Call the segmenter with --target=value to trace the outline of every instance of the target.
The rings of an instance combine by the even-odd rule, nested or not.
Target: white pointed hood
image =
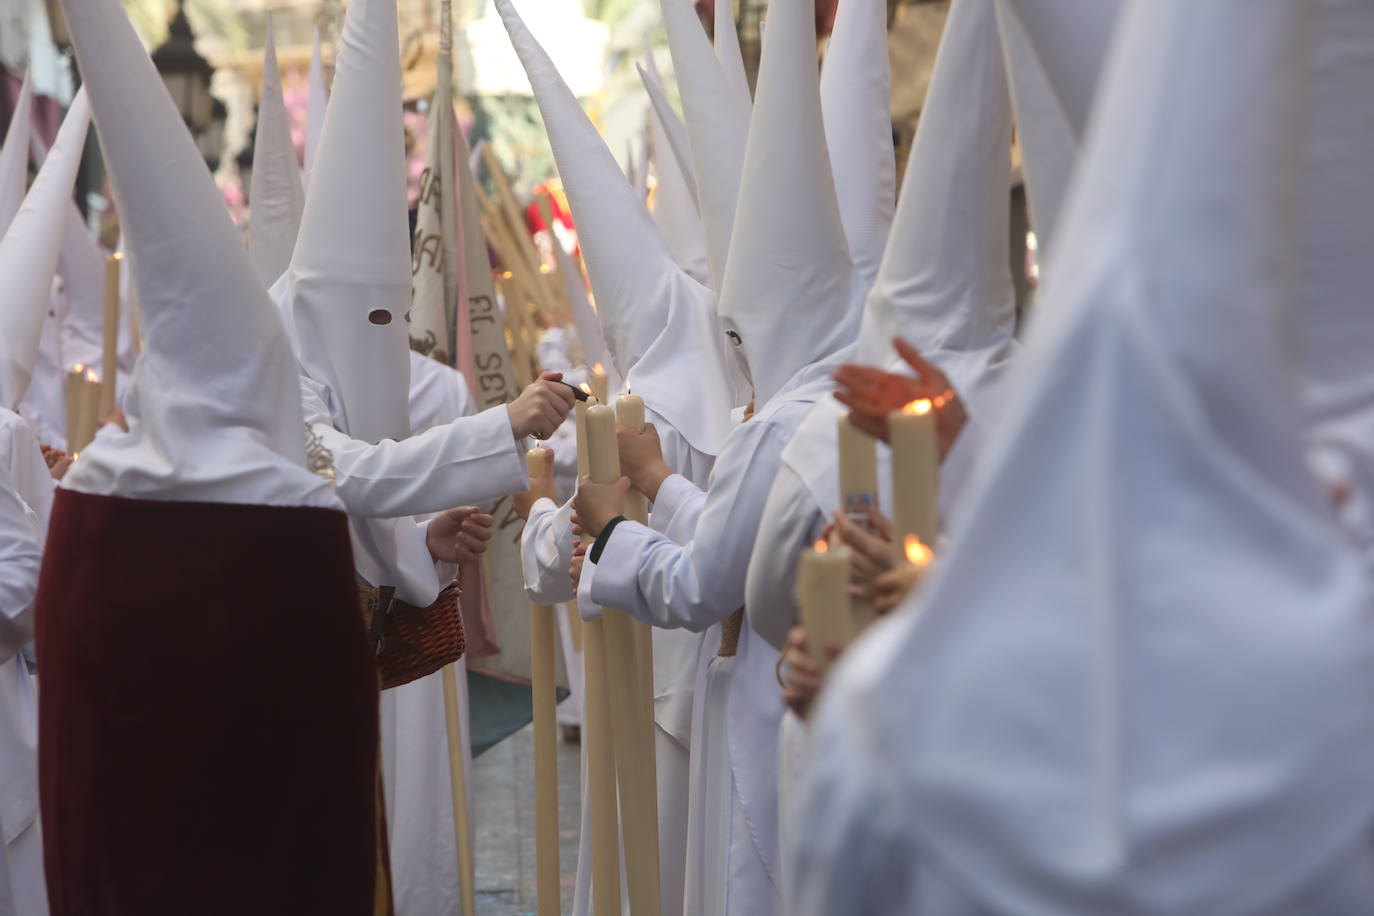
[[[783,391],[797,372],[852,345],[857,333],[863,285],[850,260],[833,183],[821,117],[814,14],[798,0],[778,0],[770,7],[728,266],[720,297],[720,321],[753,385],[756,410]]]
[[[713,13],[713,44],[716,57],[728,87],[735,101],[744,105],[747,111],[753,104],[735,22],[732,0],[714,0]]]
[[[4,144],[0,148],[0,233],[4,232],[17,212],[25,196],[31,127],[31,79],[25,76],[5,138]]]
[[[730,429],[729,412],[734,403],[709,290],[686,275],[674,262],[643,205],[627,185],[600,135],[508,0],[497,0],[497,8],[525,69],[539,105],[578,230],[604,334],[614,364],[635,394],[679,431],[695,449],[715,455]]]
[[[867,298],[856,362],[909,373],[890,343],[895,335],[905,338],[948,376],[968,411],[970,427],[991,428],[1001,405],[1006,369],[1015,349],[1015,299],[1009,260],[1011,107],[993,0],[960,0],[951,9],[939,47],[925,103],[904,176],[903,189],[879,274]],[[827,510],[839,505],[836,421],[847,409],[829,396],[820,401],[785,448],[784,460],[802,477],[816,505]],[[942,501],[948,506],[960,491],[978,449],[952,452],[941,468]],[[887,505],[890,451],[880,450],[881,505]]]
[[[1063,914],[1355,912],[1364,904],[1294,899],[1339,887],[1342,874],[1364,888],[1369,825],[1374,815],[1374,708],[1339,700],[1368,691],[1374,636],[1368,571],[1332,523],[1325,496],[1305,468],[1290,345],[1297,285],[1305,58],[1314,4],[1303,0],[1138,0],[1127,7],[1062,230],[1059,267],[1047,277],[1046,304],[1019,369],[1017,394],[978,473],[977,492],[921,598],[849,653],[828,688],[816,741],[825,746],[847,725],[892,738],[892,821],[913,824],[912,846],[987,909]]]
[[[53,147],[0,242],[0,277],[4,277],[4,297],[0,304],[0,407],[17,410],[31,379],[50,302],[66,216],[89,125],[90,111],[84,89],[74,98]],[[28,146],[25,142],[22,162],[27,162]]]
[[[251,214],[250,235],[250,251],[254,265],[265,287],[274,283],[287,269],[301,224],[305,195],[283,95],[275,47],[272,17],[269,11],[266,31],[262,88],[255,139],[250,197]]]
[[[326,87],[323,71],[320,30],[315,27],[312,56],[308,72],[308,96],[307,127],[304,148],[304,170],[307,177],[312,169],[322,133],[328,102],[328,91]]]
[[[651,157],[657,181],[652,216],[675,261],[689,276],[703,284],[709,283],[709,260],[707,252],[705,231],[696,200],[671,147],[670,127],[665,124],[657,106],[652,106],[653,145]],[[647,58],[649,69],[641,66],[639,72],[647,90],[651,82],[652,56]]]
[[[942,367],[944,354],[983,354],[985,364],[1003,353],[1015,330],[1015,297],[1009,263],[1011,105],[993,0],[961,0],[950,13],[937,54],[930,85],[908,161],[898,212],[878,277],[868,297],[858,361],[885,366],[895,359],[892,337],[902,336]]]
[[[1042,264],[1050,258],[1060,212],[1077,159],[1092,102],[1122,0],[997,0],[1006,64],[1010,78],[1030,211]]]
[[[697,17],[691,0],[659,0],[679,89],[694,168],[700,211],[706,229],[713,291],[719,293],[724,275],[739,192],[751,111],[728,80]]]
[[[894,215],[896,192],[895,156],[890,109],[892,89],[886,24],[887,6],[884,0],[839,0],[832,34],[826,46],[820,86],[825,131],[838,201],[852,261],[865,284],[871,285],[878,271]],[[730,0],[716,0],[728,8]]]
[[[679,170],[690,191],[694,205],[700,214],[700,206],[690,143],[685,125],[669,100],[651,48],[646,46],[645,65],[636,65],[650,100],[652,109],[663,129],[663,136],[654,138],[656,143],[666,143],[670,149]]]
[[[328,482],[307,470],[299,384],[288,340],[202,158],[120,4],[114,0],[67,0],[64,6],[114,189],[124,235],[136,271],[144,347],[124,404],[130,432],[97,438],[63,480],[63,487],[85,492],[149,499],[289,505],[338,506]]]
[[[336,427],[354,438],[370,442],[409,435],[408,408],[409,372],[407,315],[411,289],[411,277],[398,28],[393,0],[354,0],[348,6],[332,92],[297,243],[288,272],[291,309],[302,366],[311,379],[328,390],[329,407]]]

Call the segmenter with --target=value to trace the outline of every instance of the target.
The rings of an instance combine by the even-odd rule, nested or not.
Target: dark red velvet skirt
[[[377,679],[358,604],[346,518],[330,510],[132,500],[59,491],[54,506],[36,608],[40,690],[40,784],[46,867],[53,916],[238,916],[242,914],[372,916],[377,866]]]

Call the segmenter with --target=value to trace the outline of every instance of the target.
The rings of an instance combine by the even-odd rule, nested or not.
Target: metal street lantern
[[[253,166],[255,155],[255,140],[257,129],[255,116],[254,128],[249,132],[247,141],[235,158],[235,162],[239,176],[241,188],[245,201],[251,205],[251,189]]]
[[[228,116],[228,108],[222,100],[212,97],[211,116],[205,128],[196,138],[197,146],[212,172],[218,171],[223,145],[225,129]]]
[[[178,0],[176,12],[169,24],[168,39],[150,55],[157,70],[162,77],[177,108],[212,168],[217,164],[223,133],[223,114],[216,125],[217,109],[223,110],[224,106],[215,99],[210,90],[214,67],[195,50],[195,37],[185,13],[185,0]]]

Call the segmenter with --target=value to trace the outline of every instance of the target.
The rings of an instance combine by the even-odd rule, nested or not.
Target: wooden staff
[[[602,625],[604,630],[607,680],[610,690],[612,739],[621,804],[620,808],[631,913],[635,916],[659,916],[661,909],[656,812],[656,789],[653,782],[652,762],[646,755],[635,637],[631,619],[622,612],[603,607]],[[590,478],[597,484],[616,483],[620,476],[615,417],[610,408],[599,404],[588,409],[585,421],[589,445]]]
[[[554,640],[555,621],[553,608],[530,602],[531,652],[535,782],[536,826],[537,916],[557,916],[561,913],[560,883],[556,704]],[[527,467],[532,481],[545,473],[545,449],[537,448],[527,452]]]
[[[501,277],[494,282],[506,304],[504,319],[506,331],[508,335],[513,371],[517,386],[522,388],[528,385],[532,380],[530,355],[527,343],[519,327],[517,318],[514,311],[520,307],[517,303],[521,295],[519,286],[513,276],[509,278]]]
[[[462,900],[462,916],[476,916],[475,901],[475,875],[463,749],[463,736],[457,692],[456,663],[442,668],[442,684],[450,773],[455,836]]]
[[[497,192],[498,205],[519,245],[519,252],[527,269],[531,272],[537,274],[541,261],[537,251],[527,231],[524,213],[516,198],[512,187],[490,144],[483,144],[482,149],[482,157]]]
[[[551,313],[555,306],[540,271],[541,262],[533,241],[526,230],[523,215],[515,201],[510,186],[488,146],[483,146],[483,152],[499,193],[495,198],[486,195],[480,185],[474,184],[477,199],[490,223],[485,220],[483,224],[492,243],[508,270],[519,273],[525,281],[533,302],[544,312]]]
[[[612,745],[610,696],[606,670],[607,654],[603,619],[583,621],[584,695],[584,716],[583,739],[586,749],[587,781],[587,802],[590,812],[593,916],[620,916],[620,846],[618,829],[615,762]],[[590,465],[590,443],[585,421],[588,406],[586,402],[577,402],[579,477],[584,476]],[[584,534],[584,543],[591,540]]]
[[[115,253],[106,260],[104,299],[104,320],[102,345],[102,384],[100,401],[98,409],[98,419],[109,417],[113,414],[116,404],[116,390],[118,373],[117,362],[117,350],[119,315],[119,296],[121,253]]]

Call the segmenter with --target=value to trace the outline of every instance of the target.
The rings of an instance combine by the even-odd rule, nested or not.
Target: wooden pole
[[[106,260],[104,299],[104,320],[102,346],[101,393],[98,411],[98,419],[109,417],[113,414],[116,404],[116,393],[118,373],[117,350],[119,319],[119,286],[122,255],[116,252]]]
[[[449,760],[456,847],[461,888],[463,916],[476,916],[475,901],[475,874],[463,749],[464,740],[457,694],[456,663],[442,668],[442,685]]]
[[[606,677],[611,703],[611,733],[621,804],[620,808],[631,913],[635,916],[659,916],[661,909],[656,812],[656,795],[651,762],[646,755],[635,636],[631,619],[622,612],[603,607],[602,623],[605,642]],[[585,423],[589,445],[590,478],[597,484],[615,483],[620,476],[615,417],[610,408],[599,404],[587,410]]]
[[[537,916],[559,916],[561,910],[557,765],[557,744],[555,666],[555,622],[554,609],[531,602],[530,606],[536,825]],[[545,473],[545,449],[537,448],[527,452],[527,467],[532,481]]]

